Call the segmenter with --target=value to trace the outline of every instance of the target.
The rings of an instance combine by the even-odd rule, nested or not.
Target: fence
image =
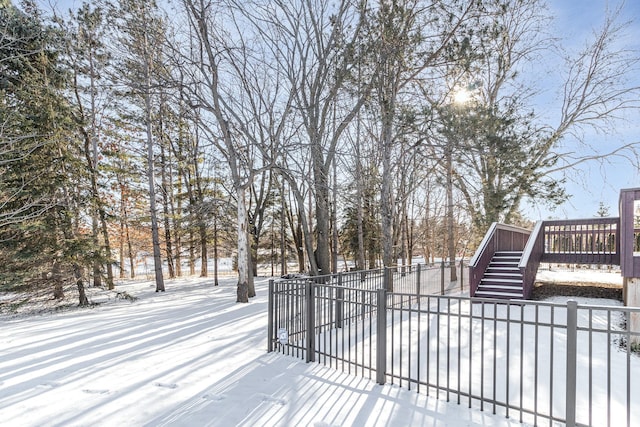
[[[640,308],[578,305],[574,302],[559,304],[526,301],[506,302],[451,296],[429,295],[412,292],[390,292],[380,286],[350,286],[338,285],[334,276],[328,283],[317,283],[313,280],[280,281],[270,283],[269,314],[269,351],[277,351],[375,380],[380,384],[389,382],[437,397],[485,410],[536,425],[564,423],[568,425],[631,426],[631,420],[640,420],[640,405],[631,405],[640,399],[639,375],[640,359],[632,350],[640,335],[625,329],[630,316],[640,316]]]

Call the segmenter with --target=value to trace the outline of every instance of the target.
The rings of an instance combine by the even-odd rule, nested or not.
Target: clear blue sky
[[[595,216],[601,201],[608,207],[611,216],[618,216],[618,198],[620,189],[640,187],[640,171],[628,162],[620,159],[614,159],[604,163],[592,162],[581,166],[569,174],[566,189],[571,198],[553,211],[541,204],[523,203],[522,208],[526,216],[533,220],[552,218],[585,218]],[[580,48],[593,35],[593,31],[602,24],[607,6],[613,9],[624,3],[623,18],[632,22],[627,39],[619,41],[622,45],[640,52],[640,0],[547,0],[552,15],[556,18],[552,32],[563,40],[563,44],[568,50]],[[585,139],[592,146],[604,152],[610,151],[626,143],[640,142],[640,111],[629,112],[626,122],[619,122],[608,134],[586,134]],[[537,110],[546,111],[551,122],[554,123],[554,109],[560,108],[559,101],[548,104],[553,96],[553,89],[549,88],[542,96],[545,100]],[[37,0],[45,8],[49,8],[52,3],[61,11],[82,4],[82,0]],[[569,147],[574,146],[577,153],[585,150],[568,138],[564,141]],[[640,86],[640,71],[635,78],[635,84]],[[554,59],[549,59],[552,68]]]

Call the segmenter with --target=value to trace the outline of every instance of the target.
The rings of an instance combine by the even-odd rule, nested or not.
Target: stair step
[[[496,271],[488,270],[485,272],[485,276],[494,276],[515,277],[522,277],[522,275],[519,270],[504,270]]]
[[[517,291],[519,292],[523,289],[521,284],[497,283],[483,283],[478,286],[477,290],[486,291],[490,289],[500,291]]]
[[[508,286],[522,288],[523,284],[522,280],[514,279],[511,280],[507,279],[486,278],[482,279],[478,286]]]
[[[520,278],[486,278],[486,276],[481,279],[480,284],[488,282],[491,282],[507,284],[512,284],[522,286],[522,279]]]
[[[513,290],[519,291],[523,288],[522,287],[521,285],[514,286],[506,284],[483,284],[478,287],[478,290],[483,291],[490,291],[488,290],[497,291],[515,291]]]
[[[475,297],[498,299],[519,299],[523,298],[523,281],[522,274],[518,266],[521,260],[522,255],[522,251],[499,251],[494,254],[481,280],[475,293]]]
[[[499,293],[479,290],[475,294],[476,297],[486,298],[507,299],[513,298],[518,299],[524,298],[522,293],[508,292],[501,292]]]
[[[509,272],[498,272],[486,271],[483,277],[502,278],[511,278],[515,279],[522,280],[522,275],[519,271]]]

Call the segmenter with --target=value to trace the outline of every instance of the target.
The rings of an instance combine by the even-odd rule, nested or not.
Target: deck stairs
[[[485,271],[474,296],[484,298],[509,299],[523,299],[523,278],[518,265],[522,257],[523,251],[499,251],[494,254],[488,266]]]

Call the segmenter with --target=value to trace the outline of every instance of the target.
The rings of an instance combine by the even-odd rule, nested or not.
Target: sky
[[[548,219],[552,218],[565,219],[589,218],[595,216],[602,202],[609,210],[609,216],[618,216],[618,201],[620,189],[640,187],[640,171],[628,160],[617,158],[601,162],[593,161],[579,166],[566,175],[566,188],[569,199],[564,203],[552,209],[542,203],[534,201],[525,201],[521,207],[526,217],[532,220]],[[601,27],[607,7],[614,9],[619,5],[623,5],[622,19],[631,21],[626,39],[620,41],[621,46],[636,50],[640,56],[640,0],[547,0],[551,15],[555,17],[552,32],[561,38],[563,47],[570,51],[580,48],[593,34],[594,29]],[[617,122],[603,134],[588,133],[583,136],[587,143],[601,152],[608,152],[624,144],[635,142],[640,143],[640,110],[627,114],[625,121]],[[545,89],[543,83],[540,98],[535,107],[537,112],[546,112],[547,117],[552,124],[557,122],[557,112],[560,105],[557,99],[552,102],[557,88],[550,86]],[[37,0],[45,8],[55,7],[59,10],[67,10],[83,3],[79,0]],[[569,136],[564,141],[569,150],[579,154],[585,150]],[[554,68],[558,57],[551,57],[540,67],[548,70]],[[545,73],[539,77],[550,82],[556,77]],[[640,72],[636,74],[634,84],[640,85]],[[539,70],[531,69],[532,75],[536,76]],[[556,173],[556,179],[564,176]]]
[[[571,198],[553,211],[540,204],[523,204],[522,207],[529,218],[534,220],[551,218],[566,219],[589,218],[595,216],[601,202],[609,209],[609,216],[618,216],[618,201],[620,189],[640,187],[640,171],[627,160],[615,159],[605,162],[591,162],[580,166],[567,177],[566,189]],[[564,39],[563,45],[568,49],[579,49],[587,39],[593,35],[594,28],[599,28],[602,24],[607,6],[612,9],[621,4],[623,8],[622,19],[632,21],[627,30],[628,38],[620,41],[621,45],[636,51],[636,57],[640,56],[640,2],[636,0],[621,1],[617,0],[548,0],[551,13],[555,18],[555,33]],[[627,143],[635,142],[640,143],[640,110],[628,113],[625,121],[616,123],[614,128],[604,134],[591,133],[585,134],[585,140],[592,146],[605,152]],[[574,151],[580,153],[581,148],[569,137],[564,142],[570,146],[575,145]],[[640,86],[640,71],[635,77],[633,84]]]
[[[186,278],[166,281],[166,293],[156,293],[153,281],[119,281],[115,291],[87,288],[91,301],[101,304],[89,309],[63,308],[46,296],[40,305],[20,304],[21,314],[0,314],[0,402],[1,425],[9,427],[191,426],[299,426],[322,427],[340,426],[397,427],[415,426],[444,427],[522,427],[517,416],[492,415],[489,404],[483,413],[476,407],[450,402],[390,384],[379,386],[374,380],[344,373],[319,363],[308,363],[290,356],[267,352],[267,278],[256,279],[257,296],[247,304],[236,304],[235,278],[230,277],[213,286],[210,278]],[[615,347],[618,343],[602,344],[594,334],[593,363],[598,366],[610,357],[614,378],[625,377],[626,355]],[[606,399],[594,398],[594,425],[605,425],[601,417],[606,415]],[[625,401],[625,388],[615,386],[611,403],[614,409]],[[607,370],[597,369],[593,381],[595,391],[606,389],[601,373]],[[626,425],[626,411],[614,410],[612,425]],[[579,304],[616,305],[616,301],[578,299]],[[550,351],[538,351],[540,366],[548,366]],[[0,302],[19,301],[20,295],[2,294]],[[640,358],[632,357],[630,370],[640,373]],[[594,272],[583,276],[573,272],[572,280],[593,280]],[[554,381],[554,396],[563,396],[561,380]],[[536,314],[543,323],[550,317],[544,306]],[[520,328],[514,327],[509,332],[513,342],[518,342]],[[599,328],[602,315],[594,311],[592,325]],[[631,408],[632,420],[640,417],[640,406]],[[117,292],[138,298],[134,302],[117,297]],[[632,398],[638,395],[640,384],[632,383]],[[505,354],[505,340],[499,340],[498,353]],[[562,347],[559,343],[552,354],[561,358]],[[618,281],[618,273],[599,273]],[[578,422],[584,422],[585,410],[580,409]],[[578,395],[579,408],[589,403]],[[579,325],[589,325],[589,319],[580,317]],[[562,323],[563,312],[557,311],[557,322]],[[555,363],[556,370],[564,370],[564,363]],[[554,297],[557,303],[566,302],[566,298]],[[41,311],[35,314],[27,312],[30,307]],[[578,310],[581,317],[590,311]],[[539,387],[544,390],[542,374]],[[565,374],[556,371],[559,379]]]

